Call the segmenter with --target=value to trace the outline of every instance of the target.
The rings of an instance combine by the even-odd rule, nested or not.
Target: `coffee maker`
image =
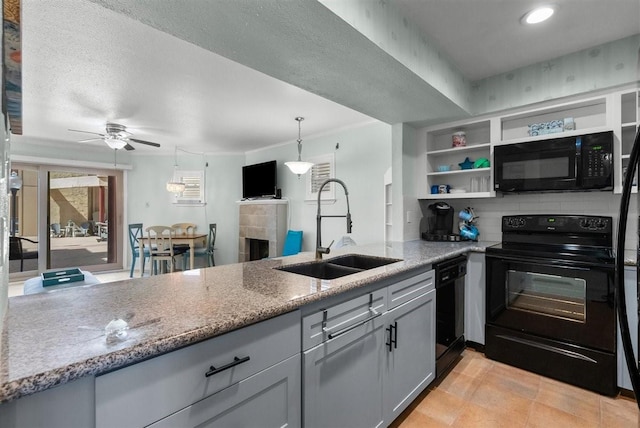
[[[429,214],[426,219],[426,231],[422,232],[422,239],[430,241],[460,241],[460,235],[453,233],[454,215],[454,209],[447,203],[443,201],[439,201],[432,204],[428,205],[428,212]]]

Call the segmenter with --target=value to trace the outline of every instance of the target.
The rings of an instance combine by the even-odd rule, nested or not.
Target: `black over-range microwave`
[[[613,131],[607,131],[598,133],[497,146],[494,149],[494,190],[501,192],[525,192],[611,190],[613,186]]]

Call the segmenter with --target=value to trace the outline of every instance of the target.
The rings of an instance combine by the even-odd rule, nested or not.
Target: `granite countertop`
[[[482,251],[494,242],[477,243],[471,242],[449,243],[418,241],[414,241],[352,247],[334,251],[324,259],[338,255],[354,253],[403,259],[402,261],[330,281],[316,279],[272,269],[281,266],[312,261],[315,253],[302,253],[296,256],[220,266],[143,278],[71,288],[44,293],[10,298],[0,345],[0,403],[47,389],[87,375],[95,375],[150,358],[296,309],[315,301],[375,282],[390,276],[470,251]],[[120,318],[127,320],[130,326],[126,340],[108,343],[103,330],[109,321]]]

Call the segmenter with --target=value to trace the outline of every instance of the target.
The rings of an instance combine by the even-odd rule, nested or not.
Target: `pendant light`
[[[167,183],[166,186],[166,190],[172,193],[178,194],[184,192],[186,186],[185,183],[178,180],[178,175],[177,170],[178,166],[177,159],[177,153],[178,149],[176,145],[175,150],[174,167],[174,171],[173,175]]]
[[[301,159],[302,142],[301,137],[301,122],[305,119],[302,117],[296,117],[295,119],[298,123],[298,137],[297,141],[298,145],[298,160],[296,161],[285,162],[285,164],[293,173],[298,175],[299,178],[301,174],[306,174],[313,165],[313,163],[309,162],[303,162]]]

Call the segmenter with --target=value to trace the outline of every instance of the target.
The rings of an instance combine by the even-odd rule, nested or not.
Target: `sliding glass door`
[[[39,244],[38,217],[38,192],[39,188],[37,168],[28,166],[21,167],[13,166],[10,172],[9,185],[9,271],[10,275],[25,275],[32,276],[37,275],[40,257],[42,253],[38,251]]]
[[[25,267],[23,271],[32,276],[38,272],[76,267],[93,272],[122,269],[122,249],[123,175],[121,171],[39,165],[14,165],[13,169],[25,177],[22,192],[22,198],[17,201],[18,211],[17,222],[19,235],[33,238],[37,257],[30,261],[24,260]],[[11,272],[20,272],[12,266]],[[33,188],[25,183],[34,183]]]

